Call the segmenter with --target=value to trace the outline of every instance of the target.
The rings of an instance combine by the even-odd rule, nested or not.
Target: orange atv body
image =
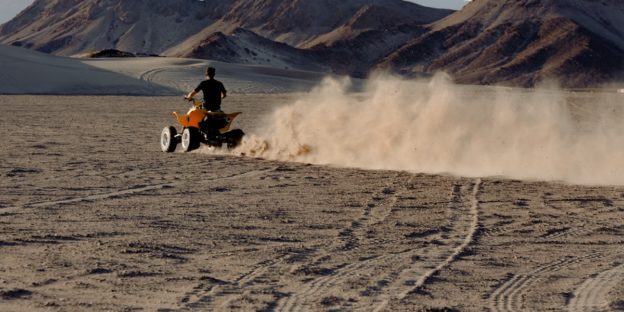
[[[200,123],[209,118],[224,118],[229,121],[225,127],[219,129],[220,132],[223,133],[228,131],[234,118],[235,118],[241,114],[241,112],[229,113],[229,114],[221,112],[213,112],[207,111],[203,109],[197,109],[193,108],[185,115],[181,116],[176,112],[172,113],[180,125],[181,125],[185,128],[189,127],[200,128]]]
[[[190,151],[199,147],[201,142],[214,147],[221,147],[225,144],[229,148],[233,148],[239,145],[244,135],[243,131],[239,129],[230,130],[233,120],[242,113],[240,112],[231,113],[215,112],[211,112],[203,109],[200,102],[192,98],[193,106],[186,114],[181,116],[176,112],[172,113],[174,117],[182,127],[181,135],[178,133],[175,127],[170,126],[164,128],[161,134],[161,149],[165,152],[175,152],[176,144],[181,143],[184,151]]]

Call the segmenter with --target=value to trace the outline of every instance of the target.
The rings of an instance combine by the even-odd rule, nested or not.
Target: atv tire
[[[178,143],[178,139],[176,138],[177,132],[176,128],[172,127],[173,126],[168,126],[163,129],[161,133],[161,137],[160,141],[161,151],[169,153],[174,152],[176,148]]]
[[[189,152],[196,149],[200,146],[200,134],[197,128],[185,128],[182,133],[181,142],[183,151],[185,152]]]

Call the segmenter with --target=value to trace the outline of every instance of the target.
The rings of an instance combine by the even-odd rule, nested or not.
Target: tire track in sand
[[[53,206],[83,202],[102,200],[112,198],[138,194],[150,191],[171,188],[172,188],[181,184],[184,182],[171,182],[167,183],[145,186],[136,186],[129,188],[106,193],[97,194],[60,200],[38,202],[23,204],[25,205],[0,209],[0,213],[12,213],[23,212],[24,209],[33,208],[44,208]],[[227,180],[251,177],[276,170],[278,168],[269,168],[271,169],[259,170],[254,170],[223,177],[216,177],[202,180],[204,181]]]
[[[365,204],[360,216],[353,220],[349,227],[341,231],[337,241],[345,244],[337,248],[336,244],[332,244],[326,248],[330,251],[334,249],[346,251],[357,249],[360,241],[364,235],[366,227],[375,224],[382,222],[388,217],[397,201],[400,192],[396,190],[395,179],[399,178],[402,173],[398,173],[392,178],[392,182],[387,185],[379,192],[373,195],[371,199]],[[337,283],[342,280],[347,279],[367,270],[374,268],[372,263],[380,261],[386,261],[397,256],[395,255],[386,255],[384,256],[371,258],[341,267],[336,274],[319,277],[304,285],[304,288],[299,292],[295,294],[278,301],[274,310],[279,311],[285,311],[301,309],[303,304],[306,298],[316,297],[329,286]],[[406,184],[408,184],[412,181],[413,177],[410,177]],[[383,210],[376,214],[375,210]]]
[[[565,258],[540,266],[526,274],[515,275],[510,279],[499,286],[489,297],[489,306],[491,311],[499,312],[514,311],[525,311],[523,299],[525,294],[530,290],[532,290],[535,284],[541,280],[546,278],[548,274],[559,271],[571,265],[601,257],[597,254],[592,254],[586,256]]]
[[[566,198],[552,199],[542,198],[542,207],[558,211],[560,209],[554,207],[552,203],[576,203],[575,207],[583,207],[578,205],[594,202],[603,203],[602,207],[586,210],[583,216],[584,222],[583,224],[572,227],[565,225],[558,225],[558,227],[552,228],[540,238],[537,240],[540,242],[549,242],[559,240],[573,239],[579,237],[587,236],[594,233],[602,225],[592,220],[599,220],[595,216],[602,215],[613,210],[614,201],[608,198],[602,197],[579,197],[575,198]]]
[[[465,252],[469,245],[473,243],[479,226],[479,202],[478,198],[481,190],[481,179],[477,179],[474,183],[471,195],[471,202],[468,214],[461,213],[462,208],[460,195],[461,189],[460,185],[454,185],[451,197],[451,208],[460,212],[459,217],[461,222],[456,222],[455,225],[459,227],[468,222],[467,232],[461,244],[454,249],[451,254],[433,268],[423,274],[417,267],[413,266],[405,270],[400,273],[401,278],[385,291],[381,301],[374,311],[381,311],[393,300],[402,300],[409,294],[415,292],[425,285],[429,279],[456,260]],[[415,283],[412,285],[408,284],[409,278],[419,276]],[[456,229],[458,232],[462,229]]]
[[[156,68],[154,69],[153,69],[140,73],[138,77],[141,80],[149,82],[153,82],[155,76],[162,72],[166,70],[168,68]]]
[[[430,258],[430,262],[424,261],[413,263],[406,269],[398,273],[391,273],[387,275],[395,280],[382,290],[382,295],[372,300],[371,304],[363,308],[370,308],[376,305],[376,311],[382,310],[391,300],[404,298],[408,294],[415,291],[421,287],[434,275],[459,257],[473,240],[478,226],[478,202],[477,198],[480,187],[482,181],[478,180],[474,183],[472,203],[469,209],[468,218],[461,218],[467,213],[461,204],[461,185],[454,184],[451,193],[451,203],[449,208],[458,216],[454,226],[460,232],[462,227],[466,232],[465,236],[460,236],[461,243],[449,251],[449,255],[440,260],[439,247],[411,249],[400,253],[384,255],[352,263],[337,270],[334,274],[317,278],[299,288],[299,292],[284,298],[278,302],[275,311],[304,311],[309,308],[308,304],[313,301],[320,301],[325,294],[331,293],[331,287],[342,284],[351,279],[372,273],[377,269],[386,266],[391,263],[408,263],[415,258]]]
[[[359,243],[365,235],[365,231],[367,227],[384,221],[390,214],[398,199],[401,192],[396,190],[400,188],[395,179],[400,178],[401,174],[399,173],[392,178],[392,182],[386,185],[382,190],[377,193],[372,195],[372,197],[365,205],[359,217],[351,221],[350,225],[340,232],[338,242],[344,242],[343,246],[330,245],[329,249],[335,248],[335,249],[348,251],[358,248]],[[405,184],[411,183],[413,176]]]
[[[619,284],[624,281],[624,264],[621,264],[611,269],[606,270],[584,281],[574,292],[574,296],[570,301],[568,307],[568,311],[573,312],[580,312],[601,311],[609,307],[609,301],[606,295]]]
[[[184,70],[178,66],[167,66],[165,67],[156,68],[140,73],[137,78],[144,81],[155,84],[166,86],[174,87],[180,90],[186,90],[193,87],[193,82],[187,78],[177,79],[167,79],[166,75],[174,72]]]
[[[194,309],[200,309],[203,311],[220,311],[227,310],[228,304],[243,295],[245,288],[253,283],[257,279],[270,272],[270,268],[272,268],[283,261],[289,254],[285,254],[275,259],[262,261],[258,263],[249,271],[240,276],[232,282],[227,282],[214,279],[209,286],[204,283],[200,283],[194,290],[185,294],[182,300],[182,308],[179,310]]]
[[[9,212],[13,213],[23,211],[23,209],[34,208],[44,208],[52,206],[82,202],[99,200],[130,195],[134,195],[150,191],[174,187],[178,183],[167,183],[155,185],[136,187],[111,192],[80,197],[71,198],[62,200],[28,203],[21,206],[12,207],[4,209],[0,209],[0,212]]]

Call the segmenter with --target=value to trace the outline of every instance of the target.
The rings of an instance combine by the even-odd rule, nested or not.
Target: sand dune
[[[54,56],[25,49],[3,45],[0,45],[0,94],[117,94],[140,95],[147,94],[160,95],[175,94],[172,89],[136,79],[112,72],[96,68],[75,59]]]
[[[230,64],[212,61],[176,58],[152,57],[143,58],[77,59],[53,56],[20,48],[0,45],[0,59],[2,84],[0,84],[0,94],[72,94],[145,95],[165,95],[184,94],[196,86],[204,77],[206,67],[210,65],[218,68],[218,78],[224,82],[230,91],[238,93],[272,93],[308,91],[321,81],[325,74],[258,66]]]
[[[282,69],[270,67],[236,64],[231,64],[220,62],[194,59],[153,57],[151,58],[129,59],[104,59],[84,60],[84,64],[122,74],[142,80],[147,81],[179,90],[183,93],[186,93],[197,85],[201,80],[205,79],[205,68],[211,65],[217,69],[217,79],[224,83],[228,91],[238,93],[276,93],[308,91],[320,83],[326,74],[321,73]]]

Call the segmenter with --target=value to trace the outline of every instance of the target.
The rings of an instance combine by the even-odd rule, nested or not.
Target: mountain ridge
[[[406,75],[444,71],[448,73],[461,83],[480,84],[498,84],[531,87],[549,80],[557,80],[563,87],[586,87],[624,79],[624,35],[611,25],[624,25],[624,3],[606,0],[598,4],[583,0],[570,0],[563,5],[553,0],[524,0],[503,2],[490,0],[475,0],[460,11],[432,24],[429,31],[418,37],[413,38],[404,45],[385,57],[376,67],[399,72]],[[604,29],[598,34],[593,31]]]
[[[330,0],[243,0],[162,2],[153,0],[37,0],[14,19],[0,27],[0,42],[60,55],[71,56],[91,51],[111,48],[137,53],[182,57],[205,58],[228,62],[330,72],[363,77],[376,70],[386,70],[409,76],[429,75],[441,71],[448,72],[458,83],[479,84],[498,84],[531,87],[547,80],[556,80],[566,87],[583,87],[624,80],[624,2],[617,0],[590,1],[586,0],[516,0],[512,1],[474,0],[459,11],[434,9],[398,0],[348,0],[337,3]]]

